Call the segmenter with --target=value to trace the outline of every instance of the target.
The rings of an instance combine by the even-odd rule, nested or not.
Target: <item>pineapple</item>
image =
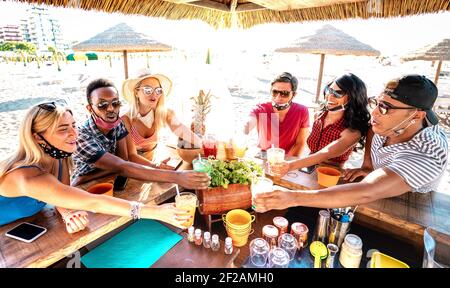
[[[201,137],[205,134],[205,125],[206,115],[210,112],[211,108],[210,100],[212,95],[210,90],[207,94],[201,89],[197,97],[190,97],[195,102],[192,109],[194,113],[193,120],[191,126],[191,130],[197,135]]]

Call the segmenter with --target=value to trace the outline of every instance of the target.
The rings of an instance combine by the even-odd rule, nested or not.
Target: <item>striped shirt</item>
[[[438,124],[423,129],[410,140],[406,142],[391,145],[387,146],[383,146],[387,138],[375,134],[372,141],[371,154],[372,162],[374,170],[381,168],[387,168],[397,174],[411,187],[411,191],[423,193],[436,190],[445,171],[448,159],[448,145],[446,137],[443,131],[438,128]]]

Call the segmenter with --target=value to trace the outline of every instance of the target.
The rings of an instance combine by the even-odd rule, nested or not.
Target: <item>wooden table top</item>
[[[44,210],[33,216],[16,221],[0,228],[0,267],[47,267],[60,260],[72,254],[81,248],[104,235],[129,222],[132,218],[90,213],[89,214],[89,225],[85,230],[72,234],[68,233],[60,216],[53,207],[46,206]],[[167,200],[176,194],[175,185],[168,183],[145,183],[137,180],[129,179],[128,183],[125,190],[120,192],[114,191],[114,196],[128,200],[135,200],[144,199],[142,203],[154,203],[158,204]],[[25,243],[5,236],[5,232],[22,222],[29,222],[47,228],[47,232],[32,243]],[[94,180],[78,187],[84,189],[95,183],[113,181],[114,177],[110,176],[99,180]]]
[[[357,208],[354,221],[360,224],[389,234],[400,239],[414,244],[419,249],[423,249],[423,239],[424,229],[428,227],[435,227],[449,235],[445,242],[450,245],[450,196],[442,193],[431,192],[429,193],[410,193],[412,192],[396,197],[381,199],[368,204],[360,205]],[[308,174],[298,171],[291,172],[281,179],[275,179],[269,176],[275,184],[289,189],[308,190],[320,188],[317,182],[317,173]]]

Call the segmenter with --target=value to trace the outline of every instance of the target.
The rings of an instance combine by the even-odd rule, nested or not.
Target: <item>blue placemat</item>
[[[148,268],[161,257],[177,243],[182,239],[182,237],[156,221],[152,220],[139,220],[93,250],[84,255],[81,259],[82,263],[88,268]]]

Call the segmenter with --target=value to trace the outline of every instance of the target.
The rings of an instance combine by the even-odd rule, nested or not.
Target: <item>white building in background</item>
[[[22,33],[20,27],[17,25],[5,25],[7,26],[0,27],[0,42],[7,42],[5,41],[12,42],[16,42],[23,41]]]
[[[21,21],[22,32],[24,41],[32,43],[36,45],[36,50],[39,52],[48,52],[48,47],[51,46],[60,51],[68,50],[68,45],[63,40],[59,21],[51,17],[47,8],[34,6],[27,10],[28,18]]]

